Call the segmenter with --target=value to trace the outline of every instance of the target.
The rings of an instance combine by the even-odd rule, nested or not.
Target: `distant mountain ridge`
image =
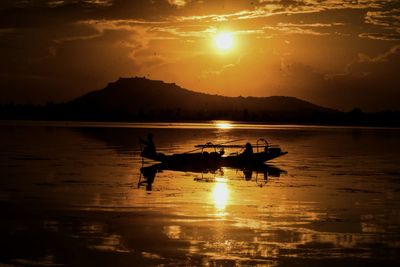
[[[24,105],[11,103],[0,105],[0,120],[37,120],[78,121],[140,122],[155,121],[194,121],[227,120],[263,123],[323,125],[371,126],[400,127],[400,112],[391,111],[374,113],[364,113],[358,107],[349,112],[344,112],[322,107],[294,97],[281,96],[261,97],[229,97],[196,92],[180,87],[173,83],[166,83],[162,81],[156,81],[143,78],[135,77],[133,78],[122,78],[110,83],[103,89],[91,92],[66,103],[48,103],[44,105]]]
[[[86,113],[90,113],[94,112],[104,114],[123,114],[127,116],[134,117],[196,118],[201,119],[214,117],[218,118],[223,117],[233,117],[266,116],[273,114],[291,114],[292,116],[309,114],[320,113],[333,113],[337,111],[322,107],[294,97],[281,96],[259,97],[229,97],[195,92],[178,86],[174,83],[166,83],[162,81],[154,80],[138,77],[133,78],[121,78],[114,82],[109,83],[104,89],[99,90],[88,93],[67,103],[69,106]]]

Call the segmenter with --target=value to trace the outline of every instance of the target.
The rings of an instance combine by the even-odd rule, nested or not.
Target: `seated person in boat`
[[[246,157],[254,155],[253,154],[253,148],[251,144],[250,143],[246,143],[245,148],[241,155]]]

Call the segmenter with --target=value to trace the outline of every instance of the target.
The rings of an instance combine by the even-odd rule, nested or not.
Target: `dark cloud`
[[[166,0],[145,0],[135,1],[125,0],[103,1],[68,0],[64,1],[10,1],[0,4],[0,28],[25,28],[54,26],[62,24],[67,24],[82,20],[97,19],[157,19],[171,15],[175,10]],[[50,4],[56,2],[60,4],[53,6]]]
[[[400,41],[400,31],[397,33],[383,33],[385,32],[377,33],[373,33],[367,32],[369,33],[360,33],[358,37],[371,39],[373,40],[392,41]]]
[[[100,34],[95,31],[81,28],[73,33],[75,34],[56,42],[50,41],[60,36],[54,32],[32,31],[25,31],[20,38],[30,40],[29,45],[3,47],[0,54],[3,59],[0,70],[1,77],[0,86],[7,95],[3,100],[9,99],[13,95],[17,101],[34,102],[39,102],[42,95],[46,95],[45,100],[59,101],[69,99],[91,90],[99,89],[109,82],[121,76],[132,76],[139,68],[132,55],[133,51],[141,49],[142,45],[139,39],[135,39],[135,32],[120,30],[105,30]],[[128,33],[131,38],[126,38]],[[124,40],[123,42],[115,40]]]
[[[397,71],[400,69],[400,45],[393,47],[387,52],[375,57],[371,57],[364,55],[359,55],[359,59],[348,65],[344,74],[333,76],[328,81],[329,87],[334,97],[336,95],[337,103],[347,108],[353,106],[361,107],[370,111],[387,109],[400,110],[400,104],[398,100],[400,97],[400,88],[399,90],[400,78]]]
[[[312,67],[299,63],[291,64],[286,71],[288,82],[290,86],[288,90],[292,94],[309,100],[318,103],[343,110],[350,110],[355,107],[359,107],[366,111],[389,110],[400,110],[400,88],[399,90],[400,78],[398,71],[400,68],[400,45],[393,47],[388,51],[375,57],[370,57],[361,53],[356,61],[355,60],[347,66],[344,73],[338,74],[326,74],[318,72]]]

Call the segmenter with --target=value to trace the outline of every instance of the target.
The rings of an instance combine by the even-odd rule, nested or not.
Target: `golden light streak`
[[[221,122],[215,122],[215,124],[216,128],[221,129],[231,129],[233,127],[231,123],[223,121],[219,121]]]
[[[215,180],[216,182],[213,187],[212,196],[215,208],[220,212],[224,211],[229,200],[229,189],[227,185],[226,180],[225,178],[216,178]]]

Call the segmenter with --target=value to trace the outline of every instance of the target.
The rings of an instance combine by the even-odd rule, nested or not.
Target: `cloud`
[[[330,28],[337,27],[345,26],[347,24],[338,22],[326,23],[287,23],[279,22],[274,26],[268,25],[270,26],[264,26],[263,28],[267,34],[271,34],[271,32],[277,32],[274,34],[285,35],[297,34],[306,35],[314,35],[318,36],[329,35],[333,33]]]
[[[51,0],[53,1],[48,1],[48,6],[52,8],[56,8],[57,7],[65,4],[65,1],[63,0]]]
[[[389,41],[399,41],[400,39],[400,32],[398,33],[360,33],[358,36],[361,38],[366,38],[374,40]]]
[[[332,75],[328,75],[315,67],[301,62],[295,61],[287,56],[269,53],[264,55],[258,53],[258,58],[268,57],[270,62],[253,62],[254,55],[248,55],[235,64],[218,72],[208,74],[221,75],[227,79],[233,80],[230,88],[234,88],[233,84],[239,82],[233,79],[239,74],[243,77],[248,76],[246,80],[257,80],[259,89],[257,95],[289,95],[299,97],[324,106],[341,109],[346,111],[358,107],[366,111],[400,110],[400,91],[398,87],[400,80],[398,73],[400,66],[400,45],[391,47],[388,51],[372,57],[366,54],[359,54],[356,59],[347,65],[343,73]],[[254,88],[249,88],[245,93],[255,94]]]
[[[150,21],[134,19],[119,19],[115,20],[113,19],[109,20],[101,19],[97,20],[91,19],[93,20],[83,20],[76,22],[76,24],[85,25],[92,27],[98,32],[102,33],[106,30],[116,30],[137,31],[140,29],[147,29],[158,26],[166,24],[166,21]]]
[[[107,0],[76,0],[54,1],[51,2],[42,0],[36,1],[0,1],[0,28],[43,28],[54,27],[85,20],[135,20],[140,21],[167,20],[177,9],[172,6],[165,0],[132,1],[122,0],[115,1]]]
[[[264,26],[263,29],[266,30],[266,33],[269,33],[269,31],[278,32],[281,34],[289,35],[292,34],[313,35],[320,35],[318,36],[324,35],[328,35],[331,33],[327,32],[316,31],[314,30],[309,28],[309,26],[299,26],[289,25],[279,24],[276,26]]]
[[[185,6],[186,6],[186,5],[188,1],[186,0],[168,0],[168,3],[173,6],[175,6],[179,8],[181,8]]]
[[[275,15],[292,15],[297,14],[316,13],[331,10],[356,9],[383,8],[382,1],[378,0],[345,1],[335,0],[282,0],[284,1],[276,0],[259,0],[253,11],[248,12],[239,17],[239,19],[253,19],[267,17]]]
[[[241,62],[241,57],[237,58],[235,62],[229,63],[225,65],[221,66],[221,68],[217,69],[209,69],[202,71],[200,77],[204,79],[205,78],[209,78],[209,76],[218,76],[223,74],[225,72],[230,70],[228,69],[233,69],[237,67]]]
[[[326,35],[332,34],[345,35],[350,35],[377,40],[396,40],[400,31],[398,27],[400,17],[398,13],[400,9],[400,3],[392,0],[385,1],[375,0],[345,1],[339,0],[261,0],[253,1],[253,6],[238,5],[237,9],[232,12],[214,13],[212,9],[202,14],[174,16],[177,22],[189,22],[194,21],[198,23],[226,23],[238,21],[253,21],[252,26],[248,23],[249,30],[255,30],[256,28],[264,27],[264,29],[276,31],[281,34]],[[353,15],[344,17],[342,16],[338,17],[339,12],[346,12]],[[366,32],[354,32],[357,25]],[[353,18],[358,18],[358,14],[365,17],[365,20],[360,19],[356,22]],[[331,22],[333,16],[341,19],[343,21]],[[308,15],[307,22],[295,18],[304,18]],[[291,16],[293,21],[287,22],[287,16]],[[313,28],[332,28],[325,30],[316,30]],[[314,22],[308,19],[313,18]],[[388,32],[389,27],[392,32]],[[265,34],[270,34],[267,30]],[[271,25],[272,21],[275,26]]]
[[[367,12],[364,19],[365,23],[373,26],[372,30],[375,32],[368,32],[360,33],[358,37],[364,38],[368,38],[374,40],[392,41],[396,41],[400,40],[400,7],[387,10],[376,10]]]
[[[137,53],[147,48],[147,41],[139,36],[145,36],[145,26],[131,22],[126,24],[119,22],[91,22],[79,22],[65,25],[63,28],[57,27],[55,32],[51,28],[26,30],[20,29],[6,35],[2,40],[0,54],[2,60],[0,64],[0,84],[2,101],[12,98],[16,101],[33,102],[52,100],[53,101],[64,101],[80,95],[85,92],[103,87],[107,83],[122,76],[132,76],[140,70],[142,64],[150,66],[156,64],[154,55],[137,55]],[[30,45],[25,45],[28,39]]]
[[[345,109],[351,109],[351,107],[360,107],[368,111],[374,111],[387,109],[400,110],[400,104],[398,101],[400,94],[398,87],[400,83],[400,78],[397,73],[400,68],[400,45],[391,47],[388,51],[373,57],[363,54],[359,54],[356,60],[347,65],[344,73],[335,75],[329,75],[324,85],[332,99],[340,103],[341,107]]]
[[[245,10],[241,10],[233,13],[223,14],[211,14],[199,15],[179,16],[175,18],[179,21],[194,21],[213,22],[220,22],[232,20],[248,19],[256,13],[259,13],[256,11]]]
[[[82,1],[86,4],[88,4],[96,6],[100,6],[105,7],[112,6],[114,1],[112,0],[84,0]]]
[[[371,75],[375,75],[378,73],[386,73],[388,74],[397,72],[400,66],[400,44],[392,47],[386,52],[381,54],[374,57],[370,57],[364,54],[359,54],[357,60],[349,64],[346,68],[346,74],[354,76],[363,77]]]
[[[400,27],[400,8],[395,8],[390,10],[376,11],[368,11],[365,16],[365,22],[369,24],[372,24],[378,26],[383,26],[392,28],[399,27]]]
[[[331,27],[338,26],[342,26],[346,25],[343,23],[333,22],[331,23],[278,23],[278,26],[281,27],[305,27],[318,28]]]

